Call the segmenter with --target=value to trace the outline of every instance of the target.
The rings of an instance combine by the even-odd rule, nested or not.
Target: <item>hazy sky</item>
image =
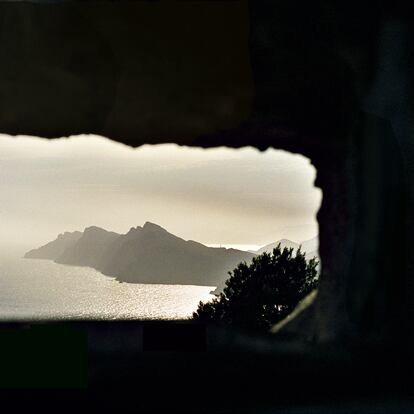
[[[0,242],[34,247],[55,238],[57,234],[65,231],[82,230],[91,224],[119,232],[124,232],[147,221],[155,222],[178,236],[208,244],[239,245],[262,245],[284,238],[302,242],[319,234],[315,216],[321,201],[321,191],[313,186],[316,170],[305,157],[277,150],[268,150],[262,153],[252,148],[237,150],[224,148],[204,149],[181,147],[174,144],[147,146],[135,149],[92,135],[67,138],[52,141],[26,137],[15,138],[0,134]]]

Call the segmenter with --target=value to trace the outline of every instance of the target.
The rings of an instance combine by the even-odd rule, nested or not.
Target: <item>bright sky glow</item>
[[[25,246],[36,246],[55,238],[57,234],[64,231],[83,230],[85,226],[96,225],[113,231],[126,232],[131,226],[143,225],[145,221],[155,222],[178,236],[212,245],[232,246],[236,245],[261,246],[284,237],[299,242],[315,236],[319,233],[315,216],[321,201],[321,191],[313,186],[316,170],[305,157],[277,150],[268,150],[262,153],[250,147],[238,150],[225,148],[205,149],[182,147],[172,144],[142,147],[133,149],[98,136],[86,135],[49,141],[31,137],[12,137],[0,134],[0,244],[20,243]]]

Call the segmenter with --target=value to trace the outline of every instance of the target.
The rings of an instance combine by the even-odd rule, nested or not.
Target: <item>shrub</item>
[[[281,248],[280,244],[270,253],[264,253],[253,258],[251,263],[242,262],[231,272],[229,272],[230,277],[226,282],[225,287],[218,297],[207,303],[200,302],[197,311],[193,313],[193,319],[201,321],[232,325],[251,330],[266,331],[274,324],[286,317],[305,296],[317,287],[318,280],[317,259],[313,258],[307,261],[304,254],[299,247],[294,255],[293,248]]]

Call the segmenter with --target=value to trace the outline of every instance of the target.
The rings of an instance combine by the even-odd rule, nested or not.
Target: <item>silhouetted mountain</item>
[[[302,250],[306,252],[308,257],[318,256],[319,242],[319,237],[317,236],[313,238],[302,242],[301,244],[302,246]]]
[[[209,247],[191,240],[187,241],[175,236],[156,224],[147,222],[143,227],[133,228],[116,243],[117,247],[112,250],[111,256],[107,258],[105,266],[99,270],[108,275],[115,275],[118,280],[129,282],[146,283],[166,283],[208,285],[216,285],[228,277],[227,272],[231,270],[242,261],[250,261],[254,254],[234,249],[216,248]]]
[[[57,263],[92,267],[107,275],[116,277],[119,281],[134,283],[191,284],[198,285],[212,285],[216,286],[228,278],[228,271],[232,270],[242,261],[250,261],[254,254],[240,250],[209,247],[191,240],[187,241],[172,234],[156,224],[146,222],[143,227],[131,228],[129,232],[123,235],[107,231],[97,227],[90,227],[85,229],[76,242],[67,247],[59,256],[53,258]],[[41,251],[45,246],[36,251]]]
[[[281,244],[281,248],[283,249],[285,247],[289,248],[293,248],[295,251],[299,246],[299,244],[294,242],[287,239],[281,239],[281,240],[269,244],[262,247],[256,251],[254,252],[257,254],[261,254],[265,252],[271,253],[272,252],[274,248],[276,248],[279,243]]]
[[[259,254],[266,252],[271,253],[276,246],[280,243],[282,249],[285,247],[289,248],[293,248],[295,250],[301,246],[301,250],[306,253],[306,257],[309,259],[313,257],[318,256],[319,240],[318,236],[314,237],[314,238],[298,243],[292,241],[287,239],[282,239],[276,242],[266,245],[254,252],[254,253]]]
[[[78,240],[82,237],[83,233],[78,231],[73,232],[66,232],[58,235],[56,239],[37,249],[31,250],[25,254],[24,258],[29,258],[44,259],[55,260],[65,252],[69,248],[75,245]]]
[[[318,250],[319,244],[319,240],[318,236],[301,243],[297,243],[287,239],[282,239],[276,242],[266,245],[255,251],[249,250],[249,252],[259,255],[265,252],[272,253],[273,249],[280,243],[282,249],[286,247],[289,248],[293,248],[295,252],[301,245],[301,250],[306,253],[306,258],[308,259],[315,258],[313,257],[319,258]],[[210,293],[217,295],[222,292],[225,286],[225,279],[222,282],[218,284],[216,289]],[[320,265],[318,265],[318,269],[320,269]]]
[[[170,233],[160,226],[146,221],[143,227],[131,228],[129,232],[123,235],[94,226],[88,227],[83,232],[66,233],[59,235],[57,239],[39,248],[26,253],[25,258],[35,258],[50,259],[61,264],[92,267],[123,282],[138,283],[186,284],[219,286],[214,293],[221,291],[228,276],[228,272],[232,270],[242,261],[249,262],[256,254],[260,254],[266,251],[270,253],[279,242],[282,246],[297,249],[300,244],[284,239],[267,245],[253,253],[234,249],[208,247],[200,243],[191,240],[187,241]],[[302,249],[310,258],[317,254],[318,238],[303,242]]]
[[[114,241],[118,239],[121,235],[114,232],[110,232],[96,226],[92,226],[85,229],[80,239],[73,245],[68,248],[56,259],[56,263],[80,266],[88,266],[100,270],[105,259],[108,251],[110,251]]]

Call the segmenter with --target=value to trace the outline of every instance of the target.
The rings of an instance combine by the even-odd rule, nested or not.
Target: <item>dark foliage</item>
[[[226,286],[218,297],[207,303],[200,302],[197,311],[193,313],[193,319],[201,321],[234,325],[240,328],[261,331],[266,331],[270,326],[286,317],[305,296],[318,286],[317,258],[313,258],[307,261],[304,254],[299,247],[294,255],[293,248],[286,248],[282,250],[279,244],[271,254],[265,253],[253,258],[251,264],[241,263],[231,272],[229,272],[230,277],[226,282]]]

